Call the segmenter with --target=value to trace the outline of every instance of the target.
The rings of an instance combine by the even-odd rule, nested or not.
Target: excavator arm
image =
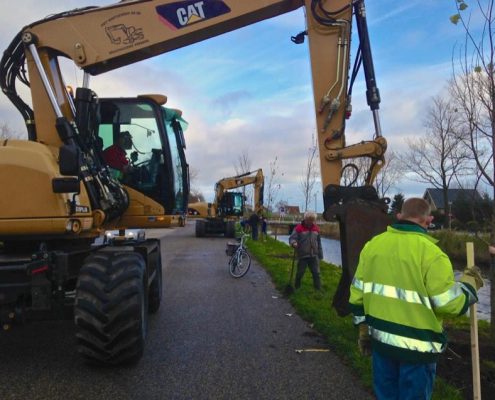
[[[30,140],[43,144],[60,160],[60,176],[79,175],[84,185],[79,198],[95,198],[104,193],[106,206],[105,213],[97,212],[102,202],[92,201],[93,214],[85,224],[102,224],[104,214],[122,215],[127,206],[120,190],[102,182],[97,175],[90,173],[92,156],[83,147],[83,141],[78,140],[81,118],[66,88],[58,63],[58,57],[67,57],[85,72],[84,87],[88,86],[90,75],[96,75],[222,34],[302,7],[306,9],[306,30],[292,38],[296,44],[308,37],[311,64],[317,133],[326,219],[340,221],[344,270],[342,288],[348,287],[354,271],[359,250],[372,235],[384,229],[387,221],[384,217],[386,206],[372,187],[374,177],[383,165],[387,142],[382,136],[378,112],[380,100],[375,78],[367,29],[364,0],[128,0],[104,7],[85,8],[64,12],[26,26],[15,39],[4,55],[0,68],[1,85],[4,92],[14,103],[25,119]],[[345,138],[345,122],[352,109],[351,102],[352,85],[360,65],[364,66],[367,88],[367,100],[373,114],[374,132],[371,139],[348,147]],[[342,187],[343,160],[366,157],[371,158],[370,169],[365,171],[366,187]],[[351,29],[354,14],[359,37],[358,58],[349,77]],[[22,101],[15,88],[16,78],[29,85],[32,97],[32,108]],[[341,314],[347,313],[346,305],[336,305]],[[83,91],[78,105],[91,95]],[[83,161],[78,164],[75,160],[83,153]],[[29,79],[23,67],[26,61]]]
[[[9,53],[23,53],[16,63],[19,70],[10,75],[11,79],[20,76],[22,56],[27,58],[34,113],[23,113],[33,137],[42,142],[59,146],[63,140],[55,128],[56,119],[61,116],[73,121],[74,116],[57,61],[58,56],[68,57],[89,75],[96,75],[231,31],[259,21],[292,11],[302,6],[306,7],[307,29],[304,33],[308,35],[313,81],[313,87],[320,154],[322,182],[325,189],[329,184],[339,185],[343,159],[365,156],[378,160],[366,174],[368,186],[383,163],[386,141],[381,135],[378,113],[379,95],[376,87],[366,26],[364,1],[338,0],[218,0],[183,1],[163,0],[132,0],[120,2],[106,7],[92,7],[64,12],[26,26],[13,43]],[[358,26],[361,37],[360,53],[364,63],[368,87],[367,98],[372,108],[375,125],[375,138],[347,149],[345,141],[345,117],[352,110],[348,93],[349,54],[351,34],[351,20],[353,12],[358,19]],[[10,83],[6,92],[18,107],[28,107],[18,101]]]

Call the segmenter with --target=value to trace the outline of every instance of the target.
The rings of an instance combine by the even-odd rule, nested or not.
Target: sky
[[[277,158],[277,182],[281,185],[276,199],[303,207],[302,178],[315,127],[308,44],[294,45],[289,38],[305,29],[304,9],[299,10],[91,78],[90,87],[101,97],[134,96],[141,93],[160,93],[168,96],[168,107],[181,109],[189,125],[186,135],[187,148],[186,155],[191,168],[197,172],[193,186],[204,194],[207,201],[212,201],[214,184],[220,178],[235,175],[235,167],[242,154],[246,154],[251,162],[251,171],[262,167],[268,179],[270,164]],[[378,86],[381,94],[380,114],[383,133],[388,142],[388,151],[402,152],[406,149],[405,138],[423,135],[425,112],[431,99],[442,91],[451,75],[453,47],[462,43],[463,35],[461,28],[450,23],[449,16],[455,13],[455,0],[375,0],[366,2],[368,24]],[[0,13],[0,49],[5,49],[16,34],[26,25],[54,13],[87,6],[102,6],[114,3],[110,0],[18,0],[9,12]],[[346,143],[351,144],[372,138],[374,129],[372,116],[366,105],[364,77],[361,70],[353,91],[353,115],[346,126]],[[24,124],[17,110],[4,95],[0,95],[0,124],[6,123],[14,131],[25,132]],[[417,183],[406,176],[389,194],[403,193],[406,197],[423,195],[426,185]],[[82,72],[67,62],[64,66],[66,83],[76,86],[82,83]],[[316,196],[312,199],[311,208],[322,212],[322,189],[318,182]]]

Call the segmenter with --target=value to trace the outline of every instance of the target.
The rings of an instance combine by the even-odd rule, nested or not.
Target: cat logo
[[[187,8],[181,8],[177,9],[177,16],[179,23],[183,26],[188,24],[193,23],[199,19],[204,19],[205,17],[204,11],[203,9],[204,1],[199,1],[199,2],[188,5]]]
[[[178,29],[189,26],[193,24],[225,14],[231,11],[229,7],[221,0],[191,0],[187,1],[182,1],[165,5],[157,6],[156,10],[159,15],[160,20],[166,25],[172,29]]]

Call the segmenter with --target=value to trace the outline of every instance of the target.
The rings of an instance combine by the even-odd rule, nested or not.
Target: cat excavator
[[[165,226],[183,213],[188,189],[187,166],[182,152],[184,145],[177,118],[168,123],[160,106],[165,98],[155,95],[137,96],[128,107],[118,100],[101,100],[90,88],[91,77],[304,7],[305,11],[305,29],[290,39],[297,45],[308,39],[311,66],[325,219],[340,221],[343,256],[343,276],[333,304],[342,316],[347,313],[348,289],[361,247],[374,234],[384,229],[386,205],[373,188],[374,178],[383,165],[387,142],[382,135],[379,117],[380,98],[373,67],[364,0],[126,0],[102,7],[86,7],[55,14],[25,26],[14,38],[0,60],[0,84],[2,91],[20,112],[26,124],[27,140],[3,140],[0,145],[0,324],[6,331],[18,322],[69,317],[75,320],[78,352],[92,362],[111,365],[138,360],[143,353],[146,339],[148,313],[158,310],[161,294],[160,241],[142,238],[95,245],[95,239],[107,229],[154,228]],[[137,118],[145,116],[154,126],[143,125],[149,138],[154,140],[149,156],[148,175],[152,166],[155,179],[128,184],[115,178],[102,160],[102,139],[115,140],[122,129],[136,125]],[[371,139],[347,146],[345,136],[346,119],[352,110],[351,99],[353,84],[361,65],[364,70],[367,100],[372,112],[374,131]],[[69,59],[84,72],[83,82],[72,97],[66,86],[59,62],[61,58]],[[350,48],[353,14],[359,41],[354,67],[350,70]],[[343,161],[363,157],[371,159],[369,170],[361,171],[350,161],[343,168]],[[353,178],[346,187],[341,184],[342,176],[364,174],[366,185],[357,187]],[[25,85],[31,94],[31,102],[25,102],[17,91],[17,83]]]
[[[264,181],[264,177],[262,169],[256,170],[235,176],[220,179],[215,185],[215,197],[213,203],[198,202],[189,204],[188,212],[203,218],[196,220],[195,231],[196,237],[202,237],[209,234],[223,234],[227,237],[231,238],[235,237],[235,226],[236,220],[244,214],[244,196],[242,192],[234,192],[229,190],[252,185],[254,186],[254,212],[260,214],[263,210]]]

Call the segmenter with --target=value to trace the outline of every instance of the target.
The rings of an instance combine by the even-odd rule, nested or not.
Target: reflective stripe
[[[430,297],[434,307],[437,308],[444,306],[454,300],[460,296],[464,296],[464,291],[463,291],[459,282],[455,282],[454,286],[453,286],[448,290],[438,295]]]
[[[478,300],[477,293],[472,291],[474,290],[469,285],[462,282],[457,282],[460,287],[463,294],[467,296],[467,300],[469,305],[471,305],[478,302]]]
[[[366,319],[365,316],[353,316],[353,323],[354,325],[358,325],[365,322]]]
[[[440,353],[444,350],[446,345],[438,342],[426,341],[419,340],[406,337],[386,332],[370,327],[371,335],[374,339],[382,343],[390,345],[396,347],[404,349],[426,353]]]
[[[352,282],[352,285],[358,289],[362,291],[363,291],[363,281],[358,279],[355,276]]]
[[[430,309],[432,308],[429,298],[421,295],[415,291],[399,288],[392,286],[370,282],[364,283],[363,293],[372,293],[380,296],[397,299],[405,301],[409,303],[417,304],[421,304]]]

